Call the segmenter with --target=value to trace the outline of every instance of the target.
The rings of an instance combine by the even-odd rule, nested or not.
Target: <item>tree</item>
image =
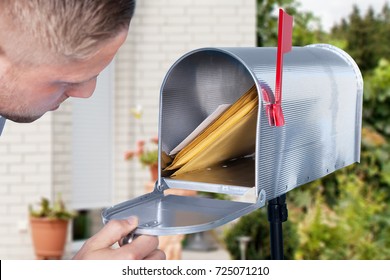
[[[364,107],[364,122],[373,127],[388,139],[390,139],[390,122],[389,124],[390,116],[390,62],[385,59],[381,59],[378,64],[378,65],[371,73],[366,75],[365,84]]]
[[[286,12],[294,17],[293,46],[301,46],[313,43],[314,42],[320,42],[325,38],[326,34],[322,31],[319,18],[315,17],[313,13],[309,12],[303,12],[299,10],[300,4],[294,0],[257,0],[257,46],[261,47],[264,46],[277,46],[278,22],[278,15],[277,8],[282,7]]]
[[[369,8],[364,16],[361,15],[359,8],[355,5],[352,12],[347,19],[343,19],[340,24],[336,25],[332,29],[331,35],[336,38],[346,40],[346,50],[356,61],[363,73],[365,73],[375,68],[382,57],[389,57],[390,51],[388,47],[390,42],[390,39],[388,35],[390,31],[390,9],[387,3],[385,4],[380,14],[376,15],[372,7]]]

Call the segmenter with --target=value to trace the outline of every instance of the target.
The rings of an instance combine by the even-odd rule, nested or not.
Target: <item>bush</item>
[[[266,209],[265,208],[259,209],[247,215],[240,218],[240,220],[225,233],[224,240],[226,247],[230,254],[232,259],[241,259],[239,244],[237,238],[240,236],[247,236],[251,237],[251,241],[248,244],[246,258],[250,260],[269,259],[271,258],[270,253],[270,245],[269,226]],[[296,225],[288,222],[283,223],[283,227],[284,249],[285,259],[293,259],[299,242],[296,229]]]

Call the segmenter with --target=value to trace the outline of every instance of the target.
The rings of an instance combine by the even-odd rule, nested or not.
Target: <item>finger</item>
[[[138,218],[133,216],[125,220],[112,220],[105,225],[101,230],[87,241],[89,244],[91,249],[101,249],[106,248],[111,246],[124,237],[136,228],[138,224]]]
[[[128,244],[123,246],[116,250],[122,250],[121,255],[123,254],[127,254],[129,258],[140,260],[144,259],[146,257],[152,252],[156,250],[158,246],[158,238],[155,236],[140,235],[142,236],[137,237],[134,241]]]
[[[156,249],[158,250],[156,250],[151,253],[146,257],[145,256],[144,260],[165,260],[166,258],[166,256],[164,252],[160,250]]]

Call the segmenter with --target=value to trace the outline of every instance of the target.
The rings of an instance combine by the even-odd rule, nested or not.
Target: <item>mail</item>
[[[171,178],[181,174],[211,167],[217,164],[223,163],[224,161],[231,160],[246,156],[254,153],[255,149],[257,116],[258,110],[258,95],[256,86],[253,86],[245,93],[233,104],[226,109],[218,116],[196,136],[192,135],[192,140],[179,151],[177,153],[173,160],[163,171],[172,171]],[[203,122],[200,126],[204,126]],[[176,148],[173,150],[180,150]],[[217,109],[221,111],[221,108]]]

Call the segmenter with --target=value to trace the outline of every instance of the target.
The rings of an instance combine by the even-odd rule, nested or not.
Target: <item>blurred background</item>
[[[390,6],[387,0],[330,0],[326,1],[304,0],[181,0],[139,1],[127,40],[114,61],[100,76],[95,94],[89,100],[71,100],[62,105],[58,111],[49,113],[33,124],[19,124],[7,122],[0,140],[0,259],[34,259],[35,255],[31,237],[28,206],[37,204],[42,196],[52,200],[61,194],[66,206],[78,213],[68,229],[67,241],[63,258],[70,258],[83,242],[102,227],[100,213],[103,208],[138,196],[153,189],[152,165],[156,160],[156,137],[158,130],[159,90],[164,77],[170,66],[181,56],[189,51],[200,47],[221,46],[277,46],[277,18],[279,6],[294,16],[293,45],[302,46],[314,43],[329,43],[341,48],[353,57],[363,74],[365,90],[364,94],[361,162],[287,193],[289,220],[283,224],[286,259],[390,259],[390,163],[389,158],[390,118]],[[269,233],[266,209],[260,209],[216,230],[196,235],[164,238],[161,243],[169,253],[171,259],[269,259]]]

